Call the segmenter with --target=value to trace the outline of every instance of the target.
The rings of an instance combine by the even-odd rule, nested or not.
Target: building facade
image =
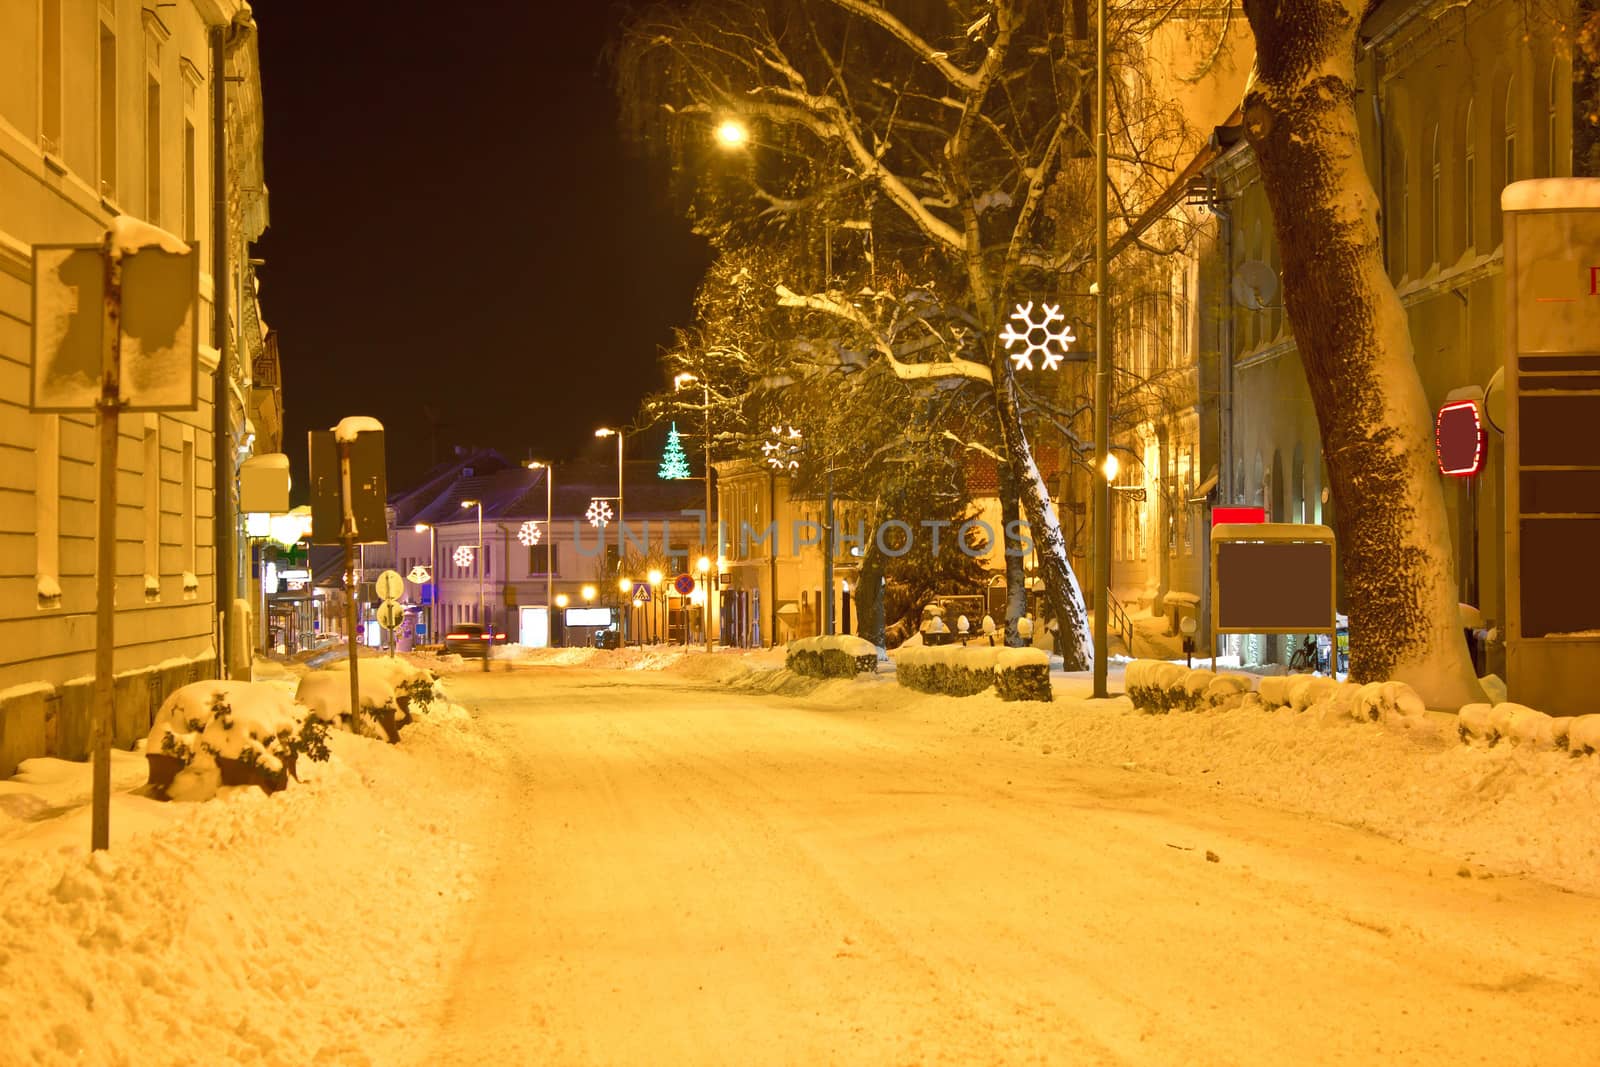
[[[125,0],[20,0],[0,6],[0,448],[5,452],[0,491],[0,691],[24,687],[28,696],[0,702],[0,776],[29,755],[83,756],[95,640],[96,441],[94,416],[30,412],[34,245],[99,242],[118,214],[140,218],[198,245],[200,253],[200,403],[193,412],[123,415],[118,465],[116,599],[117,743],[129,744],[174,681],[214,674],[219,652],[218,611],[242,594],[243,584],[217,589],[217,485],[230,492],[237,462],[258,448],[274,449],[281,422],[275,352],[267,352],[248,261],[248,245],[266,226],[256,40],[247,5],[231,0],[186,0],[157,6]],[[249,354],[229,360],[228,409],[218,421],[213,402],[221,350]],[[224,99],[225,146],[214,139],[217,96]],[[238,536],[224,536],[236,576],[242,572]],[[227,319],[215,329],[218,289],[226,291]],[[226,186],[215,196],[218,149]],[[228,469],[216,478],[219,456]]]

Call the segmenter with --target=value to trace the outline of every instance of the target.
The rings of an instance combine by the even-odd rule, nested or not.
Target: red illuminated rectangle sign
[[[1436,452],[1439,468],[1443,474],[1460,477],[1473,476],[1480,472],[1483,466],[1486,449],[1486,435],[1476,402],[1471,399],[1447,404],[1440,408],[1436,418]]]
[[[1265,508],[1260,506],[1225,506],[1213,508],[1211,513],[1213,526],[1222,523],[1246,523],[1259,524],[1267,522]]]

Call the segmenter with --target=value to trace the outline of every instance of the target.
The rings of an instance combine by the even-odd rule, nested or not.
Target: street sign
[[[381,604],[377,613],[377,619],[382,628],[393,631],[399,628],[406,612],[403,606],[391,599]]]
[[[429,567],[419,564],[414,566],[407,576],[408,580],[417,585],[424,585],[431,581],[431,573]]]
[[[1335,601],[1335,548],[1333,531],[1325,526],[1309,524],[1234,524],[1221,524],[1211,531],[1212,567],[1211,602],[1214,608],[1213,633],[1284,633],[1333,632],[1336,628]]]
[[[689,573],[682,573],[674,580],[674,588],[680,596],[687,596],[691,594],[695,587],[695,580]]]
[[[399,573],[393,570],[385,570],[378,577],[375,583],[375,591],[380,598],[385,601],[398,601],[404,592],[404,581]]]
[[[383,431],[359,432],[350,447],[351,509],[356,519],[356,543],[387,543],[388,535],[385,510],[386,488]],[[309,432],[312,527],[311,540],[313,544],[342,544],[343,510],[342,470],[338,443],[332,430]]]
[[[652,598],[652,588],[648,582],[636,582],[633,586],[632,599],[636,602],[649,602]]]

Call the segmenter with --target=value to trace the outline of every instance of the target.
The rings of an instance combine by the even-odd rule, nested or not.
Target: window
[[[1463,249],[1472,249],[1475,245],[1475,216],[1477,205],[1475,184],[1476,168],[1474,112],[1473,103],[1469,100],[1466,110],[1466,119],[1464,135],[1463,212]]]
[[[61,0],[43,0],[41,7],[41,102],[40,145],[46,153],[61,155],[62,100],[62,67]]]
[[[1516,161],[1516,119],[1514,93],[1516,83],[1513,78],[1508,80],[1505,103],[1504,134],[1504,157],[1503,186],[1508,185],[1515,181],[1517,172]]]
[[[191,574],[198,574],[196,526],[196,459],[192,428],[185,427],[182,445],[181,489],[182,527],[180,532],[181,556],[185,570]]]
[[[159,82],[152,78],[147,78],[146,95],[145,136],[146,170],[146,216],[148,221],[157,226],[161,225],[162,158],[161,147],[161,90]]]
[[[159,587],[152,594],[150,583],[152,578],[158,579],[160,574],[160,490],[161,486],[159,416],[151,414],[146,416],[143,441],[144,573],[146,577],[146,596],[159,596]]]
[[[102,21],[99,28],[99,91],[98,95],[99,129],[99,175],[101,196],[108,199],[116,199],[118,142],[117,131],[117,51],[115,35],[111,27]]]
[[[1546,145],[1547,149],[1546,174],[1551,177],[1560,176],[1564,168],[1560,166],[1558,143],[1557,102],[1559,98],[1559,79],[1560,63],[1559,59],[1553,59],[1551,65],[1547,88]]]
[[[529,547],[529,555],[528,574],[533,575],[559,574],[559,554],[554,544],[543,543]]]
[[[35,455],[36,472],[35,505],[36,576],[37,606],[41,609],[57,608],[61,606],[60,573],[60,415],[50,414],[35,416],[37,431]]]
[[[192,123],[186,122],[184,127],[183,166],[183,195],[181,227],[184,238],[191,242],[195,239],[196,214],[196,152],[195,129]]]
[[[1438,264],[1441,258],[1440,224],[1441,162],[1439,124],[1433,126],[1432,138],[1430,184],[1429,191],[1430,234],[1429,263]]]

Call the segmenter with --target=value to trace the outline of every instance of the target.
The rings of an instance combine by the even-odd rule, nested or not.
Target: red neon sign
[[[1225,506],[1212,508],[1212,524],[1229,523],[1261,524],[1266,522],[1266,512],[1264,507],[1258,506]]]
[[[1441,473],[1458,477],[1469,477],[1481,472],[1486,452],[1487,436],[1480,417],[1477,402],[1473,400],[1464,400],[1443,405],[1436,416],[1436,455]]]

